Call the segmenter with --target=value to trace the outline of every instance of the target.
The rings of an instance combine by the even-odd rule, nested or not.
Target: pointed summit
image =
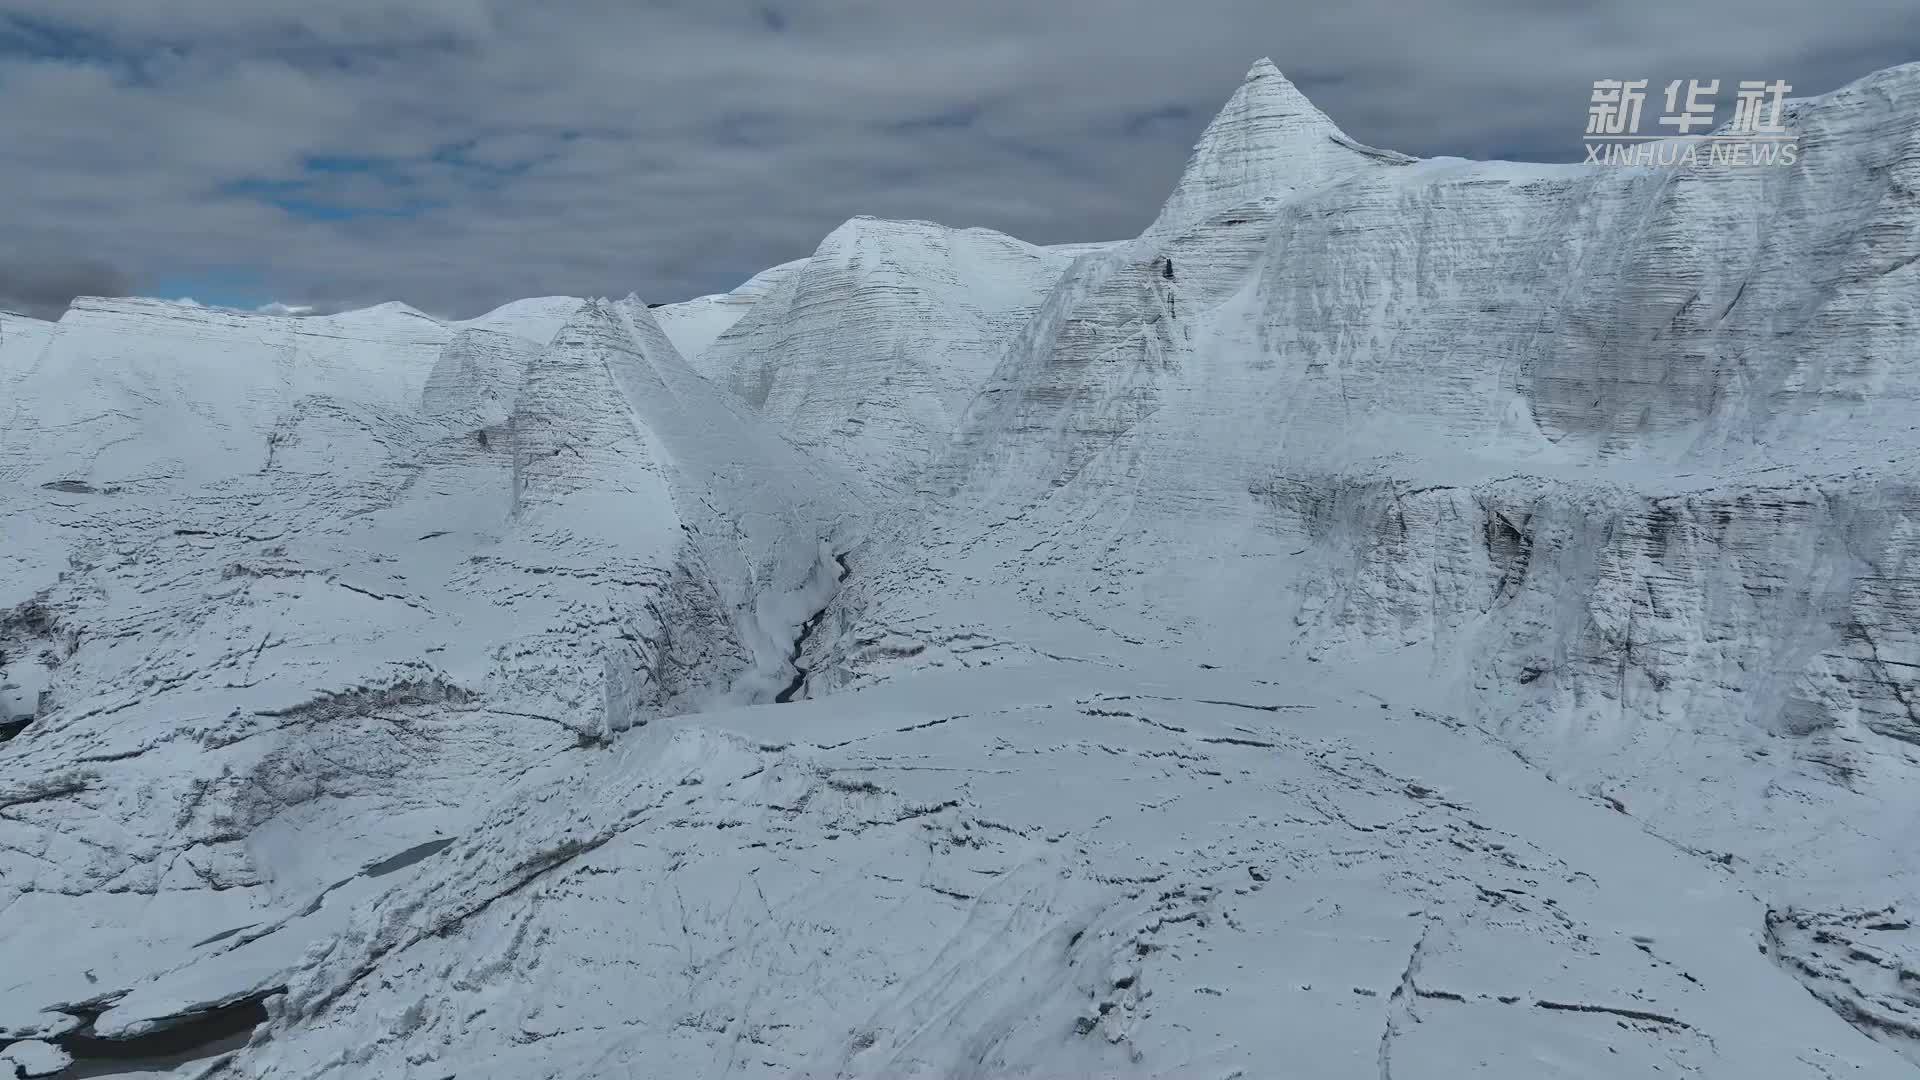
[[[636,415],[628,390],[647,361],[613,305],[604,299],[588,299],[572,316],[545,350],[528,365],[510,416],[514,437],[514,509],[520,517],[566,504],[577,496],[591,496],[582,502],[628,499],[630,505],[656,507],[670,504],[654,436]]]
[[[479,427],[505,422],[529,362],[538,351],[533,343],[517,336],[478,329],[461,330],[443,346],[421,393],[422,415]]]
[[[1243,82],[1200,137],[1179,184],[1151,231],[1175,228],[1237,206],[1315,186],[1356,167],[1384,162],[1351,140],[1279,71],[1270,59],[1262,58],[1252,65]]]

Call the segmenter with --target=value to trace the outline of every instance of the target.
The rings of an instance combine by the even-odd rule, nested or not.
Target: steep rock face
[[[1281,107],[1230,106],[1199,146],[1179,195],[1143,238],[1079,261],[1007,348],[924,485],[935,494],[880,523],[805,657],[816,691],[886,680],[911,667],[977,667],[1063,655],[1112,664],[1143,643],[1185,662],[1257,670],[1305,655],[1333,680],[1352,678],[1468,716],[1557,780],[1756,880],[1783,903],[1816,913],[1836,886],[1852,906],[1910,903],[1917,884],[1900,851],[1920,817],[1911,782],[1920,672],[1920,593],[1915,590],[1920,365],[1913,265],[1920,254],[1920,67],[1909,65],[1787,110],[1802,151],[1794,167],[1594,168],[1291,153],[1322,128],[1257,66],[1248,87],[1267,85]],[[1903,1041],[1897,994],[1814,989],[1874,1036]]]
[[[514,513],[519,530],[552,534],[552,542],[577,547],[582,573],[635,557],[635,553],[685,551],[731,615],[730,640],[746,654],[762,689],[779,686],[787,673],[786,651],[794,633],[834,581],[830,552],[851,542],[845,490],[687,366],[643,303],[631,300],[588,303],[530,370],[511,420],[515,438]],[[654,634],[672,633],[674,620],[657,618]]]
[[[1765,949],[1778,965],[1855,1026],[1920,1064],[1920,955],[1910,915],[1897,906],[1862,910],[1842,902],[1833,911],[1775,910],[1767,911]]]
[[[931,461],[1012,333],[1029,318],[1046,291],[1073,260],[1071,253],[1039,248],[984,229],[953,230],[927,223],[856,218],[830,234],[806,264],[789,274],[705,352],[700,367],[802,447],[847,465],[878,498],[910,490],[915,476]]]
[[[513,513],[524,520],[552,514],[563,517],[595,512],[621,516],[620,530],[631,533],[634,549],[677,543],[678,521],[669,513],[661,520],[648,520],[671,502],[661,449],[637,416],[623,386],[646,361],[609,306],[595,301],[583,308],[530,367],[509,419],[514,433]]]
[[[1882,880],[1884,849],[1915,818],[1907,793],[1920,613],[1913,587],[1919,324],[1911,267],[1919,239],[1920,67],[1893,69],[1789,111],[1803,151],[1792,168],[1620,169],[1405,160],[1346,149],[1294,156],[1322,126],[1260,67],[1200,145],[1170,211],[1140,240],[1077,263],[1006,352],[931,474],[938,497],[875,532],[897,540],[859,561],[877,570],[842,597],[819,659],[822,684],[866,681],[902,663],[955,662],[954,634],[1002,642],[992,655],[1152,640],[1203,662],[1260,666],[1294,654],[1391,671],[1436,688],[1569,784],[1615,792],[1664,835],[1802,880],[1829,873]],[[979,610],[948,603],[943,630],[899,618],[967,582]],[[1808,806],[1856,825],[1836,838],[1809,824]],[[990,609],[1040,613],[1017,631]],[[1262,85],[1279,106],[1247,105]]]
[[[1268,199],[1282,199],[1299,191],[1323,185],[1335,176],[1380,164],[1398,164],[1413,160],[1402,155],[1368,148],[1352,141],[1266,58],[1251,67],[1243,83],[1204,132],[1179,183],[1149,233],[1170,232],[1217,215],[1223,211]]]
[[[421,413],[429,418],[455,420],[478,427],[503,424],[518,393],[528,365],[540,351],[530,340],[518,336],[469,328],[456,334],[442,348],[421,391]]]
[[[359,901],[466,827],[497,790],[542,761],[654,717],[719,701],[766,699],[790,678],[789,643],[834,580],[823,568],[844,524],[837,493],[773,434],[744,429],[744,408],[688,370],[640,303],[585,303],[549,345],[477,328],[454,331],[394,309],[304,324],[166,306],[138,321],[126,304],[107,321],[83,308],[51,331],[8,404],[50,439],[83,445],[58,457],[18,444],[0,494],[0,529],[28,549],[2,566],[0,685],[46,687],[24,728],[9,714],[0,779],[0,1038],[132,1038],[265,993]],[[88,438],[181,449],[181,466],[130,480]],[[99,390],[124,394],[128,414],[56,427]],[[186,414],[209,434],[204,444],[166,428]],[[370,324],[385,336],[325,338]]]
[[[675,504],[672,465],[666,449],[637,415],[618,371],[647,363],[606,302],[589,301],[555,336],[550,346],[530,363],[508,421],[512,435],[511,530],[503,555],[519,567],[568,574],[580,584],[574,617],[551,625],[515,652],[532,660],[502,673],[500,690],[508,695],[561,700],[570,714],[600,715],[589,730],[602,739],[656,712],[675,676],[653,651],[668,635],[667,618],[657,604],[675,576],[677,559],[686,540]],[[681,628],[735,646],[725,631],[724,612],[709,587],[693,606],[675,610]]]

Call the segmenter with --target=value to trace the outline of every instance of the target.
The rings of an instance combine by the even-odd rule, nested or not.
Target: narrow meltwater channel
[[[795,670],[795,677],[774,699],[776,703],[789,703],[803,689],[810,671],[799,662],[807,642],[825,616],[832,600],[831,595],[818,611],[804,623],[795,638],[790,655],[790,662]],[[836,582],[844,584],[851,572],[843,554],[833,556],[840,569]]]

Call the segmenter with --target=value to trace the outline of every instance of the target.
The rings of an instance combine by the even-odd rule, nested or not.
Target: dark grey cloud
[[[110,265],[64,255],[31,256],[20,252],[0,252],[0,311],[9,311],[45,319],[57,318],[75,295],[117,295],[125,293],[134,287],[133,279]]]
[[[1356,139],[1414,153],[1578,161],[1590,82],[1598,78],[1782,78],[1811,94],[1920,55],[1920,7],[1909,0],[1617,0],[1613,4],[1506,0],[1291,2],[1276,0],[638,0],[169,0],[0,0],[0,232],[10,252],[60,252],[66,263],[8,255],[0,287],[45,310],[48,296],[115,285],[221,302],[341,305],[399,298],[436,313],[468,315],[517,296],[630,291],[663,301],[728,287],[761,267],[806,254],[829,229],[857,212],[992,227],[1041,243],[1134,234],[1153,217],[1198,133],[1253,60],[1267,54]],[[114,269],[77,277],[56,266]]]

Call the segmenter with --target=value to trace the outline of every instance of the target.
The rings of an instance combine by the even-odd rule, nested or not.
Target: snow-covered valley
[[[1620,168],[1415,159],[1355,143],[1263,61],[1212,123],[1162,213],[1136,240],[1044,248],[984,230],[859,218],[732,293],[670,305],[546,296],[453,324],[400,305],[296,319],[129,299],[84,299],[55,324],[0,313],[0,1075],[248,1077],[1432,1077],[1898,1077],[1920,1067],[1920,862],[1920,562],[1920,64],[1789,106],[1803,152],[1793,168]]]

